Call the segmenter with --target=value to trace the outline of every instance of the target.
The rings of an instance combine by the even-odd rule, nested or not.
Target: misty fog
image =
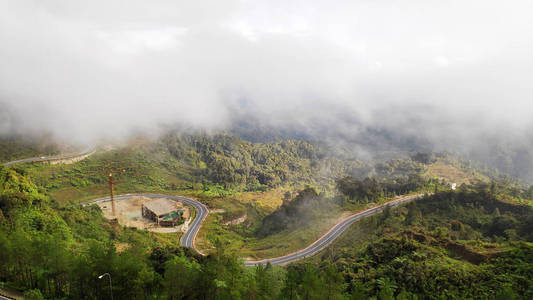
[[[177,126],[209,130],[226,130],[242,122],[292,131],[362,148],[368,143],[375,147],[403,144],[406,139],[427,150],[450,149],[489,157],[491,148],[501,143],[528,150],[533,142],[531,131],[533,60],[533,1],[356,1],[203,1],[185,3],[170,1],[42,1],[0,0],[0,134],[48,131],[63,139],[86,143],[102,137],[119,138],[134,132],[154,132],[162,126]],[[386,133],[386,138],[367,138]]]

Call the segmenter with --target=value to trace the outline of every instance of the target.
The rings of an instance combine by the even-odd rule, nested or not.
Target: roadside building
[[[183,207],[181,203],[168,199],[162,198],[143,203],[142,206],[142,216],[153,221],[157,224],[161,226],[170,227],[175,226],[183,217],[188,218],[188,210]]]

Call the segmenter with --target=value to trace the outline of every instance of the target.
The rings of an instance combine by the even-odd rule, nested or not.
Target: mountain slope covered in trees
[[[343,159],[312,143],[294,140],[266,143],[253,143],[228,135],[186,135],[172,133],[156,141],[136,141],[131,147],[102,151],[83,161],[70,165],[53,165],[30,164],[0,169],[0,283],[22,290],[38,298],[96,299],[110,297],[108,284],[96,276],[106,272],[112,273],[114,297],[118,299],[357,299],[371,297],[382,299],[492,298],[496,297],[529,299],[532,295],[533,233],[533,189],[513,180],[490,181],[488,175],[499,178],[496,174],[453,160],[449,156],[423,154],[383,161],[368,162]],[[156,234],[120,226],[115,222],[105,219],[98,207],[80,207],[76,201],[107,193],[105,170],[125,168],[118,176],[117,192],[154,191],[194,195],[215,210],[225,210],[221,214],[211,213],[200,237],[208,240],[209,256],[203,257],[179,247],[179,235]],[[304,230],[326,222],[326,216],[366,208],[402,193],[437,192],[413,203],[354,224],[342,238],[316,256],[286,267],[244,268],[240,253],[266,253],[277,245],[306,245],[314,239]],[[258,197],[273,191],[281,198],[278,206],[266,208],[243,200],[253,194]],[[248,214],[246,221],[235,225],[221,224],[244,213]],[[451,191],[449,183],[459,177],[464,179],[457,191]],[[432,168],[438,168],[439,176],[433,176]]]
[[[509,198],[528,196],[527,192],[504,186],[484,185],[453,192],[441,192],[396,210],[388,211],[356,225],[338,242],[308,263],[304,262],[285,268],[268,266],[246,269],[234,254],[225,253],[223,244],[216,244],[216,251],[208,257],[200,257],[165,240],[144,232],[118,227],[116,223],[104,219],[96,207],[63,206],[50,199],[45,190],[40,189],[27,178],[22,170],[0,168],[0,217],[0,280],[13,286],[52,298],[90,299],[108,297],[110,289],[96,277],[105,272],[112,273],[115,299],[139,299],[159,296],[166,298],[245,299],[264,298],[343,299],[374,296],[380,299],[405,299],[450,297],[454,298],[531,297],[533,272],[533,216],[530,206],[519,206],[509,203]],[[128,243],[128,248],[117,250],[117,243]]]

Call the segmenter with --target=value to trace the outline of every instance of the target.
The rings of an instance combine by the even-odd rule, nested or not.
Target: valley
[[[515,186],[489,177],[494,175],[463,163],[445,154],[438,154],[430,161],[418,161],[416,156],[369,163],[362,161],[346,161],[318,154],[316,146],[288,140],[282,149],[291,166],[283,169],[275,159],[254,161],[261,154],[252,152],[251,161],[247,161],[246,152],[235,152],[235,148],[259,147],[230,136],[184,137],[196,142],[189,144],[180,139],[181,150],[176,152],[174,144],[164,138],[156,142],[143,141],[110,151],[96,151],[82,160],[69,164],[42,164],[46,157],[9,164],[5,170],[4,194],[13,189],[5,185],[16,176],[27,178],[29,186],[22,189],[59,212],[66,209],[77,215],[89,213],[98,235],[83,233],[87,228],[63,214],[62,219],[68,222],[75,240],[110,238],[119,257],[135,252],[150,253],[176,251],[200,265],[212,259],[228,258],[249,269],[259,268],[267,272],[314,272],[309,263],[326,273],[319,265],[329,262],[340,269],[339,255],[351,258],[342,264],[356,264],[358,253],[378,242],[405,236],[416,243],[429,241],[429,247],[440,247],[453,258],[455,264],[486,264],[516,248],[529,245],[507,244],[511,238],[520,240],[525,230],[508,231],[494,243],[489,242],[473,247],[470,242],[452,240],[448,229],[440,233],[412,224],[430,219],[416,203],[437,197],[451,198],[468,190],[488,186],[492,196],[501,195],[497,203],[502,203],[498,213],[507,215],[516,206],[533,205]],[[147,230],[104,215],[109,213],[110,197],[103,197],[109,192],[106,180],[106,170],[119,168],[125,171],[116,174],[115,201],[134,197],[167,198],[182,202],[193,208],[192,220],[183,234],[172,230]],[[358,286],[350,286],[352,293],[368,293],[372,291]],[[222,177],[211,170],[226,166]],[[275,149],[275,144],[264,144],[257,149]],[[250,170],[261,168],[271,177]],[[14,211],[3,205],[8,218]],[[234,161],[229,165],[219,164],[225,160]],[[374,292],[388,292],[384,286]],[[212,159],[211,150],[218,155],[217,159]],[[197,143],[202,138],[207,148]],[[319,168],[319,176],[310,175]],[[452,190],[452,183],[456,183],[457,191]],[[362,276],[361,282],[372,283]],[[303,144],[307,152],[299,152]],[[385,278],[396,278],[389,273]],[[326,165],[332,169],[324,171]],[[402,229],[405,222],[410,225]]]

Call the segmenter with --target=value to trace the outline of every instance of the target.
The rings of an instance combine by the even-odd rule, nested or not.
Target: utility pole
[[[113,178],[111,171],[108,176],[109,187],[110,189],[110,194],[112,206],[112,214],[114,218],[116,216],[115,209],[114,194],[113,183],[114,185]]]

